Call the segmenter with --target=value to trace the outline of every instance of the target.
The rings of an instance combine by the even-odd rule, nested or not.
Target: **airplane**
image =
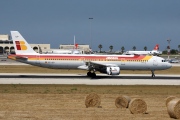
[[[72,49],[60,49],[50,50],[46,51],[46,53],[50,54],[54,53],[52,54],[82,54],[80,50],[78,49],[78,45],[79,44],[75,43],[75,35],[74,38],[74,48]]]
[[[82,54],[79,50],[73,49],[66,49],[68,50],[64,49],[57,49],[53,50],[49,50],[44,53],[49,54]]]
[[[85,54],[42,54],[36,53],[18,31],[11,31],[12,38],[15,50],[15,54],[9,55],[8,56],[9,59],[11,59],[28,64],[41,67],[56,69],[78,69],[87,70],[87,76],[92,77],[92,78],[96,77],[96,71],[109,75],[118,75],[120,74],[120,70],[148,70],[152,72],[152,77],[155,77],[154,71],[157,70],[163,70],[171,68],[171,64],[167,62],[162,58],[157,56],[153,56],[145,55],[147,56],[139,55],[105,55]]]
[[[162,51],[159,51],[159,44],[156,44],[156,45],[152,51],[127,51],[122,54],[126,55],[130,55],[134,54],[139,55],[157,55],[158,56],[162,54]]]

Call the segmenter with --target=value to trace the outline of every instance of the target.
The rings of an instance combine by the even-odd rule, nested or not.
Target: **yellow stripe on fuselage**
[[[148,56],[150,55],[146,56],[141,60],[148,60],[152,58],[152,56]]]
[[[83,58],[82,60],[82,57],[77,58],[73,59],[74,58],[69,58],[63,57],[65,58],[60,58],[46,57],[30,57],[32,58],[28,58],[28,60],[41,60],[39,61],[44,60],[69,60],[84,61],[118,61],[129,62],[128,58],[124,59],[125,58],[119,59],[104,59],[106,58],[102,59],[96,58],[98,59],[94,58],[93,59],[89,58]],[[137,61],[135,60],[140,60],[147,61],[153,57],[148,55],[146,56],[142,57],[144,58],[138,59],[130,59],[130,61],[134,60]]]

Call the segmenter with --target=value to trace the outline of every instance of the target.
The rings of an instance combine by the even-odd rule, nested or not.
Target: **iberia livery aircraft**
[[[94,77],[96,76],[95,72],[97,71],[110,75],[118,75],[120,74],[120,70],[150,70],[152,73],[152,77],[155,77],[154,71],[157,70],[164,70],[170,68],[171,68],[171,64],[167,62],[162,58],[157,56],[150,56],[130,55],[104,55],[84,54],[40,54],[35,52],[21,35],[18,31],[11,31],[11,33],[15,50],[16,55],[9,55],[8,58],[11,59],[21,62],[37,66],[56,69],[83,69],[88,71],[86,76]]]

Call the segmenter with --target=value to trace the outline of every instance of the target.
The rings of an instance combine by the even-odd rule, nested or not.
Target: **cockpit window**
[[[162,62],[167,62],[164,60],[162,60]]]

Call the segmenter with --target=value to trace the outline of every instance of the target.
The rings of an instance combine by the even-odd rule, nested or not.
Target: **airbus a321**
[[[171,68],[171,64],[167,62],[162,58],[157,56],[153,56],[127,55],[104,55],[84,54],[40,54],[35,52],[21,35],[18,31],[11,31],[12,38],[15,50],[15,54],[9,55],[8,58],[11,59],[28,64],[47,68],[58,69],[80,69],[87,70],[87,76],[92,77],[96,77],[96,73],[94,72],[98,71],[105,74],[112,75],[118,75],[120,74],[120,70],[148,70],[152,72],[152,77],[155,77],[154,71],[157,70],[163,70]]]

